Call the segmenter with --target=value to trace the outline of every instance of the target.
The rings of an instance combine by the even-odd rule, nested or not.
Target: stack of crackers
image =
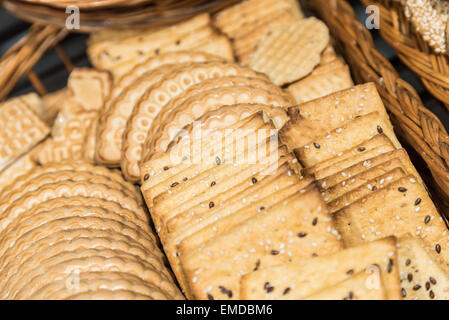
[[[336,54],[326,24],[314,17],[305,17],[295,0],[247,0],[214,15],[202,14],[171,27],[142,30],[105,31],[91,35],[88,52],[95,69],[74,69],[65,89],[41,99],[34,94],[10,100],[3,105],[8,116],[21,119],[20,128],[13,124],[0,128],[5,141],[15,141],[4,145],[0,179],[0,233],[1,297],[6,298],[119,298],[180,299],[184,296],[190,299],[449,299],[448,231],[427,192],[425,185],[396,137],[390,120],[374,84],[354,85],[347,64]],[[75,288],[63,284],[75,280]],[[167,258],[174,276],[164,263]]]

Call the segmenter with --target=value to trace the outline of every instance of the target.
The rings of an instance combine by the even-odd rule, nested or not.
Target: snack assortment
[[[139,30],[103,31],[91,34],[87,51],[94,68],[75,69],[69,77],[67,88],[41,99],[33,94],[4,102],[4,117],[18,117],[21,123],[2,127],[5,142],[0,176],[0,299],[286,299],[384,300],[449,298],[449,233],[420,177],[398,139],[374,83],[354,85],[347,63],[335,52],[327,25],[315,17],[306,17],[295,0],[246,0],[212,15],[202,14],[172,26]]]

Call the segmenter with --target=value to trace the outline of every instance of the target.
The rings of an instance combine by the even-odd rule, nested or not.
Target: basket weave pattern
[[[396,50],[399,58],[412,70],[420,76],[423,83],[430,93],[445,104],[449,110],[449,56],[442,54],[435,54],[430,47],[415,30],[411,23],[406,18],[401,4],[396,1],[388,0],[360,0],[366,5],[377,5],[380,11],[380,33],[385,40]]]

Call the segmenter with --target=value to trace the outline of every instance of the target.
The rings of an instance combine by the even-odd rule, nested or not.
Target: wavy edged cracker
[[[54,184],[48,184],[43,186],[37,190],[27,193],[21,198],[12,203],[3,213],[2,217],[0,219],[0,227],[3,229],[23,212],[28,210],[39,203],[60,197],[70,197],[77,196],[94,197],[116,202],[125,208],[135,212],[144,220],[145,220],[147,216],[139,203],[133,198],[131,198],[122,192],[117,190],[111,189],[107,185],[82,181],[72,182],[74,181],[64,181]]]
[[[146,294],[142,293],[138,293],[130,290],[114,290],[100,289],[94,292],[84,292],[77,294],[72,295],[67,297],[65,300],[75,300],[73,301],[80,300],[111,300],[115,301],[130,300],[158,300],[153,293]],[[161,298],[160,300],[171,300],[167,295],[165,298]],[[179,298],[176,300],[185,300],[180,298]],[[160,297],[160,295],[157,295],[156,297]]]
[[[424,249],[422,240],[413,238],[409,233],[398,239],[398,259],[401,278],[402,293],[405,300],[445,300],[449,299],[449,270],[447,266],[440,264],[433,254]]]
[[[39,189],[41,187],[48,184],[53,184],[65,181],[84,181],[94,183],[99,183],[107,185],[112,189],[122,192],[129,197],[136,198],[135,193],[123,188],[121,184],[107,177],[85,171],[75,171],[69,170],[67,171],[61,171],[49,173],[46,173],[29,180],[19,188],[12,187],[1,199],[0,204],[0,212],[3,212],[10,204],[19,199],[25,194]]]
[[[230,188],[255,174],[257,172],[262,172],[265,174],[270,174],[277,169],[278,164],[283,161],[282,156],[287,157],[287,153],[286,148],[277,148],[277,144],[269,141],[257,145],[251,150],[245,151],[245,154],[257,153],[260,149],[265,148],[267,156],[259,156],[254,163],[245,160],[241,163],[237,162],[223,162],[223,164],[218,165],[198,176],[172,188],[154,199],[154,205],[151,211],[152,217],[158,227],[158,222],[162,219],[163,222],[176,215],[198,204],[205,202],[215,195]],[[209,207],[214,206],[214,203],[206,202]],[[216,184],[212,189],[210,186],[214,181]]]
[[[227,212],[238,210],[240,208],[253,203],[259,199],[263,198],[277,190],[282,189],[298,181],[302,178],[292,170],[287,163],[282,163],[274,174],[266,175],[259,172],[241,183],[225,191],[218,194],[211,199],[214,204],[214,208],[210,208],[206,203],[202,203],[183,212],[167,221],[166,226],[168,233],[172,233],[179,229],[184,229],[193,224],[196,226],[203,222],[206,218],[224,210]],[[215,181],[212,187],[217,186]]]
[[[427,250],[435,254],[441,262],[447,263],[449,252],[449,242],[447,238],[447,227],[437,211],[424,186],[419,183],[413,175],[409,175],[355,202],[349,206],[339,211],[334,215],[336,223],[346,245],[355,245],[390,235],[401,236],[410,232],[415,238],[421,238]]]
[[[0,172],[0,197],[5,190],[9,189],[14,181],[19,177],[30,172],[34,168],[35,168],[37,164],[34,159],[32,151],[31,151],[22,156],[5,168]]]
[[[332,213],[336,212],[341,209],[348,206],[358,200],[368,195],[373,192],[386,187],[390,184],[393,183],[406,175],[406,172],[401,168],[396,168],[376,178],[368,181],[351,191],[332,201],[328,203],[329,209]]]
[[[268,268],[261,268],[244,276],[241,283],[241,298],[252,300],[265,300],[278,299],[295,300],[304,298],[348,279],[354,274],[364,271],[376,271],[380,274],[385,287],[385,292],[388,299],[395,300],[401,300],[397,254],[396,249],[396,240],[393,236],[380,240],[349,248],[327,255],[312,258],[302,259],[294,258],[291,262]],[[378,265],[377,271],[373,265]]]
[[[32,300],[41,300],[45,299],[56,300],[64,300],[72,296],[77,296],[84,295],[90,300],[91,295],[96,296],[99,292],[110,291],[111,293],[126,290],[133,293],[137,296],[144,296],[154,300],[166,300],[170,298],[155,286],[145,281],[138,277],[131,274],[120,272],[87,272],[79,274],[79,285],[75,288],[67,288],[66,279],[62,280],[56,281],[35,292],[30,298]]]
[[[95,162],[96,137],[99,121],[99,116],[97,116],[92,122],[88,128],[86,134],[86,135],[83,147],[83,159],[88,162],[94,164]]]
[[[257,51],[253,55],[250,66],[257,71],[266,73],[275,84],[280,85],[293,82],[302,78],[311,72],[315,66],[319,64],[321,58],[321,54],[329,42],[329,31],[326,25],[316,18],[307,18],[298,21],[288,26],[277,29],[267,36],[259,43]]]
[[[405,149],[398,149],[396,150],[381,154],[375,157],[365,160],[346,168],[339,172],[318,181],[318,184],[324,188],[329,188],[334,186],[357,175],[365,172],[377,166],[385,163],[390,161],[394,159],[398,159],[401,163],[403,169],[409,174],[414,174],[421,182],[421,180],[416,170],[411,162]]]
[[[83,159],[83,148],[86,137],[87,130],[95,120],[98,115],[97,111],[87,111],[73,112],[62,111],[58,115],[55,121],[55,124],[52,129],[52,136],[43,143],[37,155],[37,160],[42,166],[50,162],[57,162],[65,160],[70,160],[75,161]]]
[[[261,113],[258,113],[244,119],[240,119],[240,113],[235,111],[233,107],[224,107],[207,114],[203,118],[198,120],[199,127],[195,127],[193,124],[185,128],[185,134],[177,138],[168,148],[168,152],[155,154],[152,158],[141,166],[142,182],[142,192],[145,194],[148,190],[173,176],[193,167],[199,167],[195,169],[198,170],[202,167],[191,163],[193,161],[183,162],[178,162],[173,160],[172,153],[184,143],[189,147],[189,157],[196,156],[211,153],[208,149],[211,145],[209,139],[200,145],[204,147],[200,149],[195,148],[196,129],[201,128],[201,134],[211,135],[220,131],[224,133],[224,139],[228,138],[232,142],[248,135],[250,131],[255,131],[266,127],[266,124]],[[230,143],[225,141],[225,145]]]
[[[376,111],[387,121],[389,119],[382,101],[373,82],[361,85],[342,91],[311,101],[304,103],[299,106],[290,108],[289,113],[292,119],[280,132],[280,136],[283,142],[287,144],[291,150],[301,147],[308,143],[314,139],[342,126],[347,122],[357,117]]]
[[[145,93],[154,85],[178,68],[190,64],[188,62],[184,64],[171,64],[163,65],[152,71],[149,75],[145,74],[137,79],[125,90],[121,94],[104,114],[102,115],[97,133],[96,161],[103,164],[112,165],[116,165],[120,162],[121,156],[122,138],[126,125],[127,121],[131,115],[136,105]]]
[[[348,278],[348,279],[329,288],[324,289],[321,291],[305,298],[305,300],[386,300],[383,283],[380,280],[380,275],[377,273],[372,273],[363,271],[359,273]],[[371,282],[377,284],[373,286],[367,285]]]
[[[349,68],[346,64],[345,66],[338,68],[326,73],[313,74],[300,81],[296,82],[289,86],[287,90],[295,97],[297,104],[302,103],[322,97],[330,94],[336,92],[350,88],[354,86],[350,73]]]
[[[378,134],[373,137],[353,147],[338,154],[334,157],[319,163],[305,170],[310,174],[315,174],[316,179],[320,179],[340,171],[352,165],[380,154],[391,151],[395,149],[389,138],[383,134]],[[330,134],[327,138],[331,138]]]
[[[189,287],[194,297],[198,299],[240,299],[240,280],[242,276],[258,267],[262,268],[284,263],[288,261],[293,257],[310,257],[314,254],[325,255],[339,250],[343,247],[337,237],[326,230],[333,227],[330,217],[318,191],[314,189],[303,194],[298,194],[273,207],[269,210],[237,227],[227,234],[215,239],[200,251],[190,252],[181,252],[180,258]],[[298,237],[303,233],[307,233],[306,237]],[[318,219],[318,223],[314,224],[314,219]]]
[[[153,145],[152,152],[162,152],[166,151],[169,144],[184,127],[202,116],[209,111],[213,111],[225,105],[252,104],[259,106],[265,105],[265,108],[260,107],[260,111],[266,111],[268,117],[274,121],[277,129],[280,129],[285,122],[285,118],[276,117],[275,111],[269,112],[276,107],[286,107],[292,103],[283,97],[265,90],[248,86],[234,86],[236,87],[221,88],[204,91],[199,94],[188,99],[182,104],[178,106],[169,114],[166,117],[159,127],[157,131],[156,137],[153,137]],[[285,110],[277,112],[284,116]]]
[[[114,41],[108,41],[101,43],[91,43],[88,47],[87,53],[93,65],[100,69],[113,70],[116,65],[128,61],[135,60],[136,62],[144,56],[144,59],[148,57],[148,54],[156,55],[167,47],[171,46],[188,34],[199,30],[206,29],[211,33],[209,26],[210,20],[209,14],[205,13],[196,16],[190,19],[172,26],[156,30],[152,29],[130,35]],[[180,50],[190,49],[184,46],[177,46]],[[198,41],[199,37],[198,35],[195,40]]]
[[[99,271],[119,271],[133,274],[138,277],[159,287],[164,292],[174,297],[180,295],[179,291],[171,280],[164,277],[148,263],[137,259],[133,256],[122,251],[106,249],[84,249],[83,249],[58,255],[43,262],[40,266],[24,276],[20,281],[15,284],[7,294],[10,299],[25,299],[42,287],[62,277],[67,277],[76,270],[80,272]]]
[[[100,111],[103,107],[109,96],[112,88],[112,77],[108,72],[85,68],[77,68],[72,71],[69,77],[67,87],[71,94],[72,98],[81,106],[83,110],[87,111],[91,110]]]
[[[336,156],[341,152],[358,145],[378,134],[384,133],[392,142],[396,148],[402,148],[396,137],[390,122],[386,122],[377,111],[355,119],[341,127],[324,136],[315,139],[305,146],[295,150],[295,152],[303,164],[307,167],[313,166],[321,162],[332,158]]]
[[[222,61],[222,58],[200,52],[182,51],[175,52],[168,52],[150,58],[136,65],[127,73],[117,80],[113,87],[110,95],[105,104],[104,112],[108,111],[111,105],[113,105],[115,102],[126,89],[133,84],[133,82],[142,76],[164,65],[173,64],[177,64],[207,61]]]
[[[231,63],[209,62],[204,63],[196,63],[178,70],[155,85],[140,101],[135,107],[130,117],[127,122],[126,129],[123,135],[122,154],[121,166],[124,176],[131,181],[137,181],[140,177],[139,163],[142,155],[142,146],[145,141],[153,120],[164,106],[170,102],[170,100],[178,96],[188,88],[204,80],[223,77],[225,76],[240,75],[251,77],[265,78],[265,76],[257,73],[250,69]]]
[[[50,132],[49,127],[42,121],[38,115],[19,99],[12,99],[0,104],[2,111],[0,118],[1,127],[0,132],[0,170],[4,169],[16,160],[29,151],[46,137]]]
[[[273,93],[277,94],[294,103],[293,97],[277,86],[266,80],[265,79],[240,76],[228,76],[230,77],[216,78],[203,81],[191,87],[185,91],[179,96],[173,99],[161,110],[153,121],[143,148],[143,161],[145,162],[149,160],[153,144],[154,145],[153,138],[158,132],[159,128],[165,124],[165,120],[172,111],[189,99],[205,91],[220,88],[242,86],[249,86],[266,90]]]
[[[5,268],[5,264],[2,265],[2,270],[6,273],[1,277],[2,288],[7,289],[7,284],[11,285],[23,277],[23,275],[31,271],[37,267],[44,261],[64,252],[73,251],[80,249],[100,249],[105,248],[113,250],[119,250],[127,253],[135,257],[136,259],[145,261],[164,276],[170,280],[171,275],[166,268],[163,260],[156,256],[150,251],[145,248],[142,244],[128,237],[121,237],[120,234],[114,233],[105,234],[102,232],[96,232],[90,229],[90,233],[84,233],[84,237],[78,238],[61,239],[59,242],[51,243],[39,241],[40,247],[33,245],[24,252],[19,252],[22,254],[34,249],[34,254],[25,254],[25,258],[20,260],[20,264],[15,267],[11,263],[7,264],[9,268]],[[75,234],[80,234],[77,230]],[[65,233],[69,236],[71,234]]]
[[[406,168],[399,159],[396,158],[391,160],[386,161],[367,170],[348,178],[343,181],[328,188],[327,189],[325,184],[322,190],[322,195],[326,202],[330,202],[354,190],[367,183],[371,180],[381,176],[397,168],[401,168],[404,172],[409,173]]]

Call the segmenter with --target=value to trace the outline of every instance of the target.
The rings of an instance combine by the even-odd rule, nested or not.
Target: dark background
[[[425,106],[434,112],[442,121],[449,132],[449,113],[442,104],[431,96],[425,89],[417,76],[399,61],[393,49],[381,39],[377,32],[373,31],[375,42],[379,51],[390,60],[400,74],[402,78],[412,84],[420,95]],[[33,70],[37,73],[47,89],[51,92],[65,87],[68,73],[58,56],[54,51],[49,51],[38,63]],[[0,55],[2,55],[8,48],[25,34],[30,25],[11,16],[0,7]],[[72,34],[64,40],[61,44],[70,57],[75,66],[80,67],[90,65],[86,56],[86,40],[88,36],[84,34]],[[34,90],[27,78],[25,78],[18,83],[11,96],[23,94]],[[365,20],[364,6],[357,0],[350,0],[357,13],[361,21]]]

